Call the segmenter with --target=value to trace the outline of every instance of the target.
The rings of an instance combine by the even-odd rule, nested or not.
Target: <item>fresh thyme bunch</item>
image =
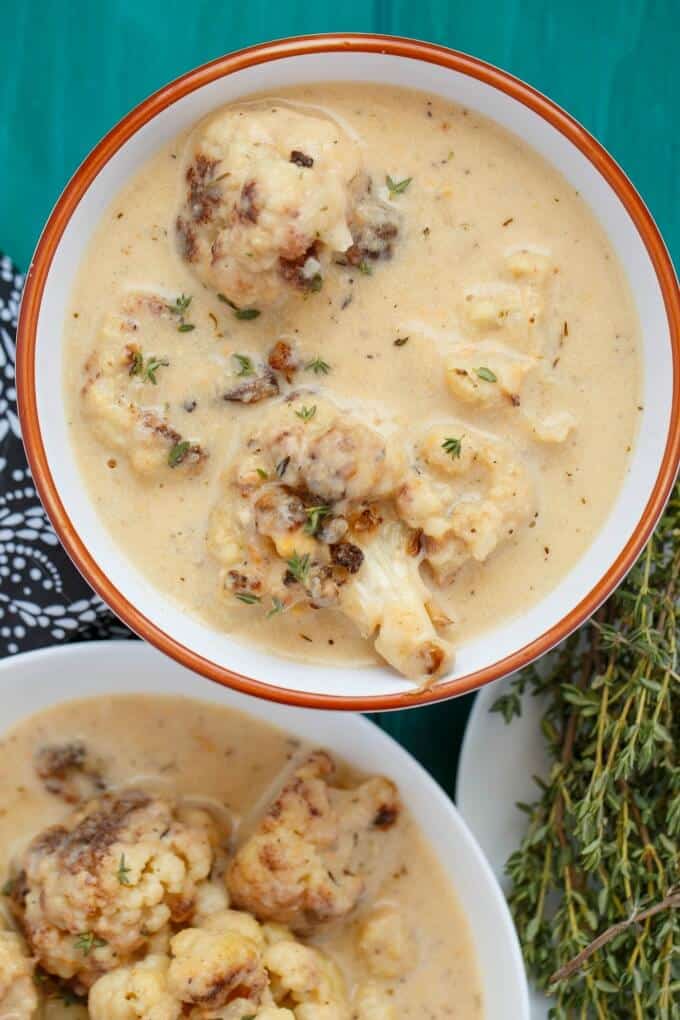
[[[506,864],[511,883],[509,899],[531,977],[556,1000],[550,1016],[558,1020],[675,1020],[680,1017],[680,896],[678,838],[680,834],[680,678],[678,674],[678,619],[680,591],[680,486],[676,488],[657,531],[626,581],[592,620],[539,664],[516,675],[510,691],[493,705],[509,723],[521,710],[521,695],[527,689],[545,698],[542,727],[551,763],[548,777],[539,781],[538,800],[520,807],[529,818],[522,844]]]

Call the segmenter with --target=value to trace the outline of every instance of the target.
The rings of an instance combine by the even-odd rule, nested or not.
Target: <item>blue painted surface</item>
[[[675,107],[680,89],[680,9],[677,0],[489,0],[484,4],[461,0],[434,2],[406,0],[346,0],[342,3],[251,0],[247,3],[164,0],[67,0],[34,0],[30,3],[3,4],[3,61],[0,100],[0,247],[26,268],[43,222],[64,184],[91,147],[127,110],[168,80],[198,64],[245,45],[287,35],[327,31],[377,31],[429,39],[480,56],[520,76],[565,107],[606,145],[636,184],[649,205],[677,261],[680,256],[680,122]],[[453,787],[456,760],[469,698],[441,706],[378,717],[381,725],[409,747],[450,791]]]

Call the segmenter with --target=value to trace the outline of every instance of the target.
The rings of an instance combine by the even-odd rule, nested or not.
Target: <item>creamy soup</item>
[[[297,832],[311,841],[314,825],[331,826],[317,846],[332,859],[334,826],[364,849],[350,867],[348,856],[343,874],[354,871],[365,887],[361,892],[337,879],[337,900],[321,897],[325,917],[318,917],[313,897],[305,900],[304,925],[294,947],[314,946],[342,972],[338,990],[324,1015],[330,1020],[387,1020],[392,1017],[476,1019],[483,1015],[480,985],[466,921],[440,866],[387,780],[363,778],[340,762],[334,775],[300,780],[310,750],[282,732],[233,711],[189,699],[142,696],[109,696],[65,703],[29,718],[0,741],[0,874],[6,885],[1,917],[11,928],[18,913],[42,967],[37,984],[44,1016],[52,1018],[87,1016],[85,1005],[73,1004],[69,988],[81,981],[106,1020],[134,1015],[124,1011],[124,996],[138,1003],[138,1016],[171,1017],[174,1013],[147,1014],[139,1005],[147,994],[118,977],[103,1014],[100,1004],[117,968],[129,967],[119,929],[132,925],[131,939],[139,937],[140,916],[126,905],[117,916],[112,905],[116,896],[134,896],[148,874],[161,878],[164,858],[176,854],[197,869],[198,822],[185,814],[183,837],[172,833],[173,820],[158,835],[157,814],[134,824],[134,840],[123,822],[92,815],[82,844],[72,837],[63,854],[58,836],[45,836],[31,858],[28,845],[49,826],[66,825],[84,797],[108,798],[132,787],[155,799],[206,810],[215,830],[212,869],[196,882],[181,920],[170,920],[170,930],[219,931],[219,921],[258,928],[248,911],[234,912],[235,899],[254,907],[268,946],[292,945],[290,929],[266,924],[270,917],[281,917],[283,899],[262,892],[269,876],[255,876],[244,861],[236,878],[228,869],[255,837],[259,855],[266,857],[258,824],[288,826],[289,813],[309,806],[309,816],[295,815]],[[184,946],[168,936],[149,909],[140,946],[133,943],[129,959],[180,957]],[[257,988],[239,1011],[233,1000],[210,1011],[190,1012],[191,998],[181,1014],[196,1018],[258,1015],[287,1020],[264,1011],[270,989]],[[274,985],[274,972],[283,985],[289,978],[285,963],[270,958],[263,951],[277,1004],[309,1016],[309,1005]],[[1,998],[10,981],[0,939],[0,1015],[11,1000]],[[69,982],[53,982],[44,972],[58,964],[77,971]],[[344,801],[331,800],[331,815],[314,785],[328,783]],[[298,930],[294,888],[284,903],[289,927]],[[377,812],[368,823],[361,813],[362,790]],[[225,890],[225,873],[231,889],[231,911],[219,898]],[[210,944],[203,952],[201,974],[211,969]],[[17,893],[19,869],[24,867],[27,892]],[[63,869],[49,886],[49,871],[56,859]],[[76,909],[87,889],[87,922]],[[279,859],[278,882],[282,888],[289,876]],[[157,837],[164,842],[163,855],[148,850]],[[149,854],[145,871],[139,872],[138,852]],[[110,935],[111,917],[120,925]],[[39,925],[29,911],[40,910]],[[34,1014],[18,1011],[21,1020]]]
[[[289,89],[221,110],[159,151],[118,195],[94,233],[74,291],[66,325],[65,391],[74,446],[95,506],[126,555],[165,595],[216,628],[306,662],[361,663],[381,658],[420,682],[445,673],[457,646],[532,605],[552,589],[585,551],[604,522],[625,474],[639,414],[640,370],[638,323],[623,271],[591,211],[560,174],[517,138],[472,111],[414,91],[369,85],[327,84]]]

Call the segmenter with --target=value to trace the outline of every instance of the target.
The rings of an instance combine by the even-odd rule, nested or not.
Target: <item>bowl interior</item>
[[[195,676],[141,642],[106,642],[64,646],[25,655],[0,663],[0,690],[3,702],[3,728],[11,726],[28,715],[58,702],[93,695],[92,676],[97,675],[97,694],[136,693],[182,695],[189,689],[192,697],[244,711],[340,755],[360,769],[385,774],[397,783],[405,801],[437,856],[469,920],[484,991],[485,1020],[528,1020],[527,989],[521,956],[508,908],[489,866],[452,803],[426,772],[393,740],[362,717],[293,708],[247,697]]]
[[[502,90],[459,71],[398,55],[345,51],[283,57],[243,69],[205,84],[169,105],[140,128],[109,159],[90,184],[66,226],[49,270],[38,317],[36,356],[36,394],[39,424],[54,484],[77,535],[115,589],[154,625],[208,662],[290,692],[350,697],[404,696],[412,686],[387,668],[319,668],[277,658],[257,648],[241,645],[190,617],[155,589],[121,553],[100,522],[80,475],[70,443],[63,403],[54,397],[62,376],[61,326],[75,274],[95,225],[119,188],[161,144],[217,106],[259,89],[275,92],[279,86],[328,80],[375,81],[426,90],[471,107],[491,117],[523,138],[559,169],[595,211],[622,262],[633,289],[643,334],[644,393],[639,435],[629,471],[607,521],[586,554],[550,594],[530,610],[459,649],[452,678],[462,677],[486,668],[536,640],[568,615],[601,581],[635,531],[659,475],[669,430],[673,387],[673,362],[669,327],[661,289],[643,241],[622,201],[585,154],[544,118]],[[595,380],[592,400],[598,400]]]

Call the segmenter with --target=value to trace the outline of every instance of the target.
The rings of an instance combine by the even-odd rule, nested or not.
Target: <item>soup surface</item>
[[[329,923],[319,923],[310,898],[298,942],[316,948],[339,967],[342,977],[338,994],[323,1015],[335,1020],[422,1016],[425,1003],[428,1017],[473,1020],[483,1015],[480,986],[466,922],[439,865],[388,780],[362,777],[337,761],[335,773],[322,779],[329,784],[332,816],[314,783],[299,778],[312,750],[286,734],[234,711],[190,699],[150,696],[107,696],[66,703],[30,717],[0,741],[0,775],[4,797],[0,814],[0,875],[15,887],[9,896],[6,885],[0,918],[12,925],[11,901],[25,919],[40,900],[40,925],[24,920],[40,963],[77,969],[71,981],[54,982],[39,971],[40,1015],[52,1018],[87,1016],[86,1006],[73,1003],[72,987],[83,994],[101,972],[126,966],[119,929],[108,934],[114,912],[104,883],[110,870],[118,876],[111,897],[134,895],[146,875],[163,872],[158,856],[139,874],[135,843],[142,847],[152,844],[152,830],[118,834],[114,822],[89,822],[85,849],[72,835],[53,889],[48,884],[50,856],[60,836],[44,836],[32,858],[26,848],[48,826],[66,824],[82,797],[113,797],[131,788],[167,803],[206,809],[217,834],[213,835],[214,857],[209,875],[197,883],[190,912],[169,923],[172,933],[187,927],[217,930],[216,916],[234,924],[235,911],[209,899],[230,885],[232,907],[251,897],[268,944],[292,939],[289,929],[265,923],[276,911],[254,880],[244,894],[245,861],[236,879],[229,871],[236,850],[257,837],[262,818],[285,820],[295,796],[320,808],[302,823],[297,816],[296,829],[311,840],[319,816],[324,826],[340,819],[340,838],[348,832],[361,854],[351,865],[365,888],[348,912],[341,879],[334,885],[339,899],[323,901]],[[125,1011],[120,984],[102,1013],[102,991],[113,978],[110,972],[90,994],[95,1020],[133,1016]],[[266,991],[261,1005],[233,999],[210,1010],[181,1013],[196,1018],[265,1015]],[[133,960],[170,953],[165,930],[152,927],[130,955]],[[83,889],[100,889],[100,900],[87,899],[89,931],[80,930],[76,906]],[[159,836],[192,866],[199,854],[167,830]],[[271,979],[276,1002],[309,1017],[309,1006],[292,994],[284,997]],[[369,825],[356,806],[364,792],[382,803]],[[140,919],[128,905],[120,914],[138,938]],[[333,832],[316,844],[332,863]],[[299,930],[291,895],[285,901],[290,927]],[[0,1014],[10,999],[3,1000],[3,958],[0,940]],[[56,929],[63,940],[61,956],[55,956]],[[29,891],[18,894],[20,867]],[[283,964],[277,979],[285,985],[290,973]],[[172,954],[178,959],[183,947],[172,938]],[[182,815],[186,826],[198,831],[192,815]],[[134,1016],[175,1017],[175,1013],[140,1013]],[[209,946],[203,955],[202,970],[210,969]],[[279,964],[265,956],[270,975]],[[70,904],[67,929],[62,898]],[[296,1020],[284,1012],[270,1020]],[[85,885],[70,884],[83,872]],[[288,874],[279,867],[279,882],[285,883]],[[385,808],[385,789],[393,807]],[[110,831],[121,843],[111,845]],[[114,947],[120,958],[106,956]]]
[[[585,551],[604,522],[624,476],[636,430],[640,376],[637,318],[622,269],[592,213],[560,174],[514,136],[473,112],[419,92],[371,85],[325,84],[290,89],[224,109],[159,151],[118,195],[94,233],[75,288],[66,324],[65,388],[74,448],[98,511],[126,555],[165,595],[220,630],[307,662],[359,663],[382,658],[420,682],[445,672],[455,647],[530,606],[552,589]]]

